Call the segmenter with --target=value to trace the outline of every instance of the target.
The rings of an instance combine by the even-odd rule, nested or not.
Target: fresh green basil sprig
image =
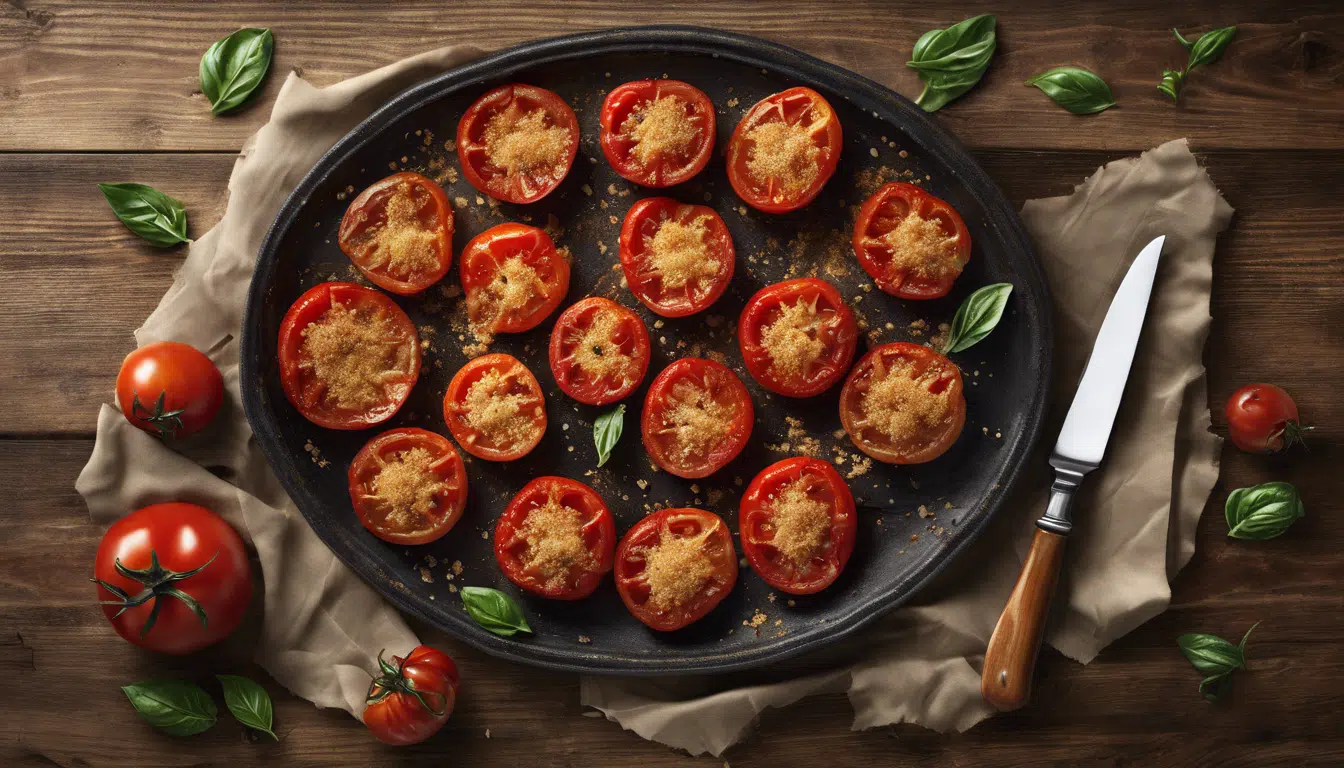
[[[184,681],[163,679],[165,680],[149,680],[124,686],[122,690],[140,717],[154,727],[175,736],[190,736],[209,730],[217,721],[217,707],[209,695],[197,685]]]
[[[217,115],[236,108],[242,104],[256,91],[270,66],[274,44],[273,35],[269,29],[244,28],[211,45],[200,61],[199,74],[202,93],[210,100],[212,113]]]
[[[1215,635],[1194,633],[1177,637],[1177,644],[1183,654],[1204,677],[1198,689],[1208,701],[1214,701],[1222,697],[1226,690],[1231,675],[1236,669],[1246,669],[1245,649],[1248,638],[1259,622],[1257,622],[1245,634],[1238,645],[1233,645],[1228,641]]]
[[[594,423],[594,439],[598,459],[597,466],[601,467],[608,461],[615,446],[622,435],[623,429],[623,418],[626,406],[621,404],[614,409],[598,417]]]
[[[233,675],[216,675],[223,688],[225,703],[231,714],[244,726],[266,734],[278,742],[278,738],[272,729],[273,719],[273,706],[270,697],[262,686],[249,678]]]
[[[1195,67],[1210,64],[1218,60],[1232,40],[1236,32],[1236,27],[1232,26],[1213,30],[1202,35],[1194,41],[1187,40],[1177,29],[1173,28],[1172,32],[1180,43],[1189,53],[1188,61],[1184,70],[1164,69],[1158,88],[1161,92],[1169,96],[1174,102],[1178,101],[1180,92],[1186,77]]]
[[[520,632],[531,633],[532,631],[521,609],[511,597],[496,589],[470,586],[462,589],[461,594],[467,613],[480,626],[490,632],[503,637],[510,637]]]
[[[1225,517],[1229,530],[1227,536],[1247,540],[1266,540],[1275,538],[1285,533],[1296,520],[1305,516],[1305,509],[1297,490],[1292,484],[1281,481],[1273,481],[1253,487],[1234,490],[1228,497],[1225,507]]]
[[[1064,108],[1072,113],[1082,115],[1097,113],[1115,105],[1110,88],[1101,77],[1086,69],[1070,66],[1062,66],[1050,69],[1026,81],[1026,85],[1035,86]]]
[[[187,218],[184,206],[181,202],[148,185],[128,183],[99,183],[99,187],[116,217],[133,232],[156,247],[167,247],[184,242],[190,242],[187,236]]]
[[[920,37],[914,46],[911,58],[907,66],[916,70],[925,86],[915,103],[927,112],[934,112],[967,92],[979,82],[985,72],[996,49],[996,18],[988,13],[963,21],[948,28],[931,30]]]
[[[998,325],[1013,287],[1010,283],[998,283],[982,287],[973,292],[961,305],[955,315],[941,353],[948,354],[963,351],[985,338]]]

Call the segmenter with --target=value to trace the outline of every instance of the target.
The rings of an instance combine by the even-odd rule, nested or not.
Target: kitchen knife
[[[983,699],[1001,711],[1015,710],[1028,702],[1031,680],[1062,558],[1065,538],[1072,530],[1071,511],[1073,496],[1086,474],[1100,466],[1118,410],[1144,320],[1165,236],[1160,236],[1145,246],[1134,260],[1112,300],[1095,341],[1093,349],[1049,461],[1056,472],[1045,514],[1038,520],[1030,552],[990,640],[984,660],[981,689]]]

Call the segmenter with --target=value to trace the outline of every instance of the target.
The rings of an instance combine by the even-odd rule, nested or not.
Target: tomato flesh
[[[615,575],[617,590],[622,600],[635,618],[655,630],[667,632],[683,628],[705,616],[729,594],[736,582],[738,571],[737,558],[728,528],[718,516],[703,510],[688,508],[671,508],[657,511],[641,519],[621,539],[615,555]]]
[[[118,403],[127,420],[139,429],[165,437],[183,437],[199,431],[209,424],[222,406],[224,394],[222,375],[210,359],[192,346],[177,342],[166,341],[148,344],[133,351],[123,361],[116,383]]]
[[[484,334],[524,332],[537,326],[559,306],[569,289],[570,264],[566,255],[558,252],[551,238],[541,229],[523,224],[505,223],[491,228],[472,239],[462,251],[460,275],[472,328]]]
[[[381,742],[398,746],[420,743],[439,731],[455,709],[456,694],[460,687],[460,676],[455,662],[443,652],[429,646],[420,645],[404,658],[394,655],[391,665],[379,658],[383,673],[373,681],[366,696],[367,706],[363,714],[363,721],[371,733]]]
[[[841,476],[829,462],[813,458],[797,457],[778,462],[764,469],[749,485],[739,505],[739,527],[744,555],[755,571],[772,587],[791,594],[812,594],[829,586],[837,579],[852,553],[857,532],[857,517],[853,496]]]
[[[551,599],[575,600],[590,596],[613,566],[616,541],[614,519],[599,495],[587,485],[566,478],[547,476],[531,480],[508,504],[495,526],[494,553],[502,572],[515,584],[528,591]]]
[[[475,358],[462,367],[450,382],[444,400],[444,418],[451,433],[463,450],[476,457],[492,461],[512,461],[530,453],[543,438],[547,425],[544,397],[537,379],[521,361],[507,354],[495,353]]]
[[[683,204],[671,198],[655,197],[640,200],[632,206],[625,217],[620,236],[619,255],[622,268],[631,292],[653,312],[664,317],[685,317],[709,307],[724,293],[734,275],[735,253],[731,237],[721,217],[708,206]]]
[[[827,390],[844,376],[854,356],[858,335],[857,322],[835,287],[819,278],[801,278],[774,284],[761,289],[748,301],[739,318],[738,341],[748,373],[767,390],[791,397],[811,397]]]
[[[746,112],[733,133],[728,147],[727,166],[729,181],[740,198],[753,207],[766,213],[784,213],[802,208],[815,199],[836,169],[843,144],[841,124],[832,107],[818,92],[805,87],[795,87],[766,97]]]
[[[933,299],[947,295],[969,259],[971,251],[971,238],[963,220],[950,204],[913,184],[894,182],[882,187],[865,201],[855,222],[852,244],[860,264],[883,292],[907,299]]]
[[[960,371],[950,360],[930,348],[905,342],[896,342],[877,347],[863,357],[850,373],[841,392],[840,413],[842,424],[856,447],[877,460],[893,464],[912,464],[928,462],[943,454],[955,443],[964,425],[966,408]]]
[[[663,188],[684,182],[698,174],[708,163],[714,147],[716,126],[714,107],[707,96],[694,86],[675,80],[643,80],[626,83],[612,90],[605,99],[600,116],[600,145],[608,161],[618,174],[630,181],[648,187]]]
[[[655,378],[646,396],[641,417],[641,431],[644,445],[655,465],[679,477],[693,479],[705,477],[721,469],[740,454],[750,438],[754,421],[754,408],[746,387],[732,371],[717,362],[700,358],[683,358],[672,363]]]
[[[341,249],[370,281],[383,289],[402,295],[410,295],[426,289],[442,278],[450,268],[452,259],[451,242],[454,226],[452,209],[444,191],[430,179],[418,173],[404,172],[386,177],[367,188],[351,202],[341,222],[338,233],[338,242]]]
[[[373,438],[354,457],[347,473],[349,492],[357,516],[366,529],[389,543],[412,545],[431,542],[445,535],[462,516],[467,496],[467,477],[463,461],[450,441],[441,435],[418,428],[400,428],[387,431]]]
[[[1241,450],[1254,453],[1277,453],[1302,439],[1302,434],[1312,428],[1301,425],[1297,406],[1291,396],[1280,387],[1270,384],[1250,384],[1242,387],[1232,394],[1225,407],[1230,439]]]
[[[482,96],[467,109],[459,123],[456,138],[457,152],[464,176],[476,189],[497,199],[520,204],[532,203],[551,193],[567,175],[576,154],[579,141],[578,121],[572,109],[555,93],[538,87],[516,83],[499,87]]]
[[[579,301],[560,315],[552,331],[549,347],[550,367],[559,388],[576,401],[591,405],[605,405],[619,401],[629,395],[643,379],[650,361],[651,347],[646,326],[636,313],[608,299],[594,296]]]

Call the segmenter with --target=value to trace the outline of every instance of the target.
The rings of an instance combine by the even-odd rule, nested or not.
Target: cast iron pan
[[[293,191],[264,240],[249,294],[243,331],[241,385],[247,416],[273,469],[312,527],[333,551],[396,606],[493,655],[550,668],[599,673],[662,674],[727,671],[763,665],[845,637],[906,600],[964,549],[995,511],[1018,475],[1040,428],[1050,366],[1051,335],[1046,282],[1020,221],[1000,191],[958,143],[906,99],[873,82],[780,45],[718,31],[686,27],[648,27],[588,33],[529,43],[464,66],[401,93],[336,144]],[[556,241],[572,251],[574,269],[568,302],[599,293],[640,311],[654,338],[654,358],[643,386],[629,398],[625,435],[610,463],[596,471],[591,422],[603,410],[575,404],[556,389],[545,357],[550,321],[529,333],[497,339],[492,348],[521,358],[544,384],[550,427],[538,450],[508,465],[468,459],[470,494],[466,515],[448,535],[433,544],[410,548],[386,544],[363,529],[352,512],[344,473],[353,454],[379,430],[352,433],[323,430],[302,419],[281,393],[276,358],[277,329],[288,306],[310,285],[330,279],[363,281],[336,245],[336,230],[350,198],[372,182],[401,168],[418,170],[442,182],[456,208],[455,250],[487,227],[510,219],[563,228]],[[610,580],[590,598],[572,605],[525,596],[498,572],[490,547],[494,521],[509,498],[532,477],[557,474],[589,483],[606,499],[622,533],[656,505],[709,507],[736,529],[736,503],[745,483],[768,464],[796,453],[800,445],[838,463],[860,505],[860,536],[855,553],[841,579],[821,594],[789,600],[744,567],[734,592],[704,620],[671,635],[652,632],[626,613]],[[1009,313],[987,341],[954,357],[965,373],[968,419],[964,434],[950,452],[926,466],[854,469],[856,453],[838,428],[838,386],[817,398],[795,401],[762,391],[743,370],[733,331],[744,300],[765,284],[814,273],[836,284],[868,328],[858,353],[877,342],[929,338],[916,322],[947,323],[968,291],[994,281],[1014,283]],[[452,145],[458,119],[473,100],[492,87],[517,80],[555,90],[573,106],[581,122],[581,147],[572,171],[558,190],[534,205],[492,204],[460,177]],[[736,244],[739,264],[730,291],[702,315],[660,323],[620,285],[617,258],[618,227],[631,203],[653,193],[711,205],[724,217]],[[824,93],[842,120],[845,142],[839,169],[815,203],[792,215],[765,215],[743,206],[725,179],[723,149],[741,115],[760,98],[800,83]],[[638,414],[649,379],[678,356],[720,352],[753,392],[757,417],[751,444],[737,460],[710,478],[691,483],[653,470],[639,440]],[[881,182],[916,179],[959,209],[974,238],[973,258],[949,298],[926,302],[903,302],[873,289],[847,244],[854,210]],[[683,79],[706,91],[717,107],[719,147],[706,172],[669,192],[643,191],[610,170],[597,145],[598,113],[605,93],[622,82],[651,77]],[[395,298],[432,342],[412,398],[387,427],[414,425],[446,433],[440,406],[448,381],[463,362],[461,300],[435,287],[416,298]],[[519,599],[536,634],[505,639],[483,631],[468,618],[456,589],[466,585],[496,586]],[[441,286],[458,285],[457,260]]]

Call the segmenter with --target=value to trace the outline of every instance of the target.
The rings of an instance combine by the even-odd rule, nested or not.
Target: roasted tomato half
[[[380,673],[372,682],[367,693],[363,721],[372,734],[381,742],[398,746],[420,743],[441,729],[453,712],[460,679],[456,664],[449,656],[430,646],[420,645],[404,658],[393,655],[391,662],[384,660],[381,653],[378,658]]]
[[[634,204],[625,217],[620,237],[619,256],[626,280],[632,293],[653,312],[665,317],[683,317],[706,309],[723,294],[732,278],[735,265],[735,253],[731,237],[720,216],[708,206],[683,204],[671,198],[657,197],[640,200]]]
[[[616,537],[613,517],[599,495],[586,484],[560,477],[546,476],[533,479],[511,500],[496,524],[494,543],[495,556],[503,573],[519,587],[544,597],[563,600],[576,600],[589,596],[613,567]]]
[[[828,102],[817,92],[805,87],[795,87],[762,99],[745,114],[732,135],[727,152],[728,179],[739,197],[754,208],[770,214],[798,210],[812,201],[835,171],[842,148],[842,130],[838,118]]]
[[[448,532],[461,517],[467,499],[467,477],[463,461],[450,441],[439,434],[416,428],[400,428],[387,431],[373,438],[356,454],[348,470],[348,486],[354,510],[363,526],[385,541],[397,544],[423,544],[436,540]]]
[[[950,204],[914,185],[902,181],[885,185],[865,201],[856,220],[853,232],[853,247],[859,262],[881,290],[904,299],[930,299],[945,296],[969,259],[971,251],[971,237],[962,219]]]
[[[124,359],[117,378],[116,391],[119,405],[126,419],[139,429],[156,434],[163,439],[186,436],[205,428],[213,419],[223,404],[224,388],[221,372],[208,357],[190,345],[171,341],[149,343],[133,351]]]
[[[301,296],[286,313],[279,331],[278,354],[282,387],[288,399],[304,417],[318,426],[341,430],[364,429],[389,420],[405,402],[420,372],[420,346],[415,326],[397,304],[378,291],[350,283],[330,282],[316,285]]]
[[[642,80],[626,83],[612,90],[605,99],[600,116],[600,145],[608,161],[621,177],[643,186],[661,188],[681,183],[695,176],[706,166],[715,147],[715,109],[706,94],[689,84],[674,80]]]
[[[646,396],[641,419],[643,443],[652,460],[661,468],[679,477],[691,479],[705,477],[721,469],[743,450],[751,434],[754,421],[753,405],[746,387],[732,371],[717,362],[700,358],[683,358],[672,363],[655,378]]]
[[[550,367],[560,389],[575,400],[590,405],[605,405],[621,400],[634,391],[644,377],[650,361],[650,339],[644,323],[636,313],[606,298],[593,296],[579,301],[560,315],[552,331],[549,348]]]
[[[857,519],[854,499],[844,480],[829,462],[812,458],[798,457],[783,460],[765,468],[749,485],[739,505],[739,525],[743,552],[753,569],[772,587],[793,594],[811,594],[830,586],[843,570],[853,550],[857,531]]]
[[[622,538],[616,552],[615,578],[618,593],[629,610],[637,619],[655,630],[672,631],[685,627],[703,617],[729,594],[737,580],[738,564],[730,532],[722,520],[711,512],[690,508],[670,508],[657,511],[641,519]]]
[[[878,461],[894,464],[912,464],[928,462],[943,454],[955,443],[964,425],[966,408],[960,371],[949,359],[927,347],[905,342],[896,342],[877,347],[863,357],[850,373],[841,392],[840,415],[843,426],[855,446]]]
[[[403,172],[387,177],[365,189],[349,206],[340,224],[338,240],[341,249],[371,282],[393,293],[408,295],[424,290],[442,278],[450,268],[452,259],[453,213],[447,197],[437,183],[417,173]]]
[[[463,450],[476,457],[492,461],[511,461],[528,454],[541,440],[548,424],[543,394],[537,379],[521,361],[507,354],[495,353],[475,358],[459,369],[450,382],[444,400],[444,418],[451,433]]]
[[[567,175],[576,154],[579,140],[578,120],[570,106],[556,94],[548,90],[524,84],[509,84],[488,92],[471,105],[459,122],[456,139],[458,155],[464,176],[478,190],[500,200],[522,204],[534,202],[551,193]]]
[[[809,397],[827,390],[845,375],[854,356],[858,333],[856,321],[837,289],[827,282],[814,278],[801,278],[774,284],[761,289],[748,301],[739,318],[738,341],[748,372],[766,389],[790,397]]]
[[[558,251],[549,235],[539,228],[517,223],[506,223],[488,229],[471,240],[461,254],[460,275],[472,327],[488,334],[522,332],[534,328],[559,306],[568,291],[571,271],[567,254]]]

